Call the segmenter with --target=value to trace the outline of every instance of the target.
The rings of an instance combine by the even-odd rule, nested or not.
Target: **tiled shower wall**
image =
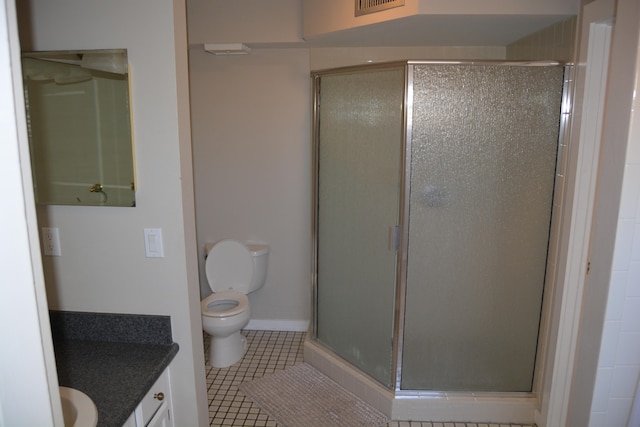
[[[550,60],[565,61],[569,62],[573,58],[574,44],[574,35],[576,28],[577,18],[573,17],[555,24],[521,39],[507,46],[506,55],[506,60]]]
[[[626,157],[616,239],[607,306],[590,420],[590,426],[594,427],[607,425],[625,426],[635,397],[638,401],[638,383],[640,376],[640,116],[638,112],[640,101],[636,96],[633,103],[633,111]],[[640,83],[640,62],[636,66],[636,91]],[[637,419],[627,425],[639,425]]]

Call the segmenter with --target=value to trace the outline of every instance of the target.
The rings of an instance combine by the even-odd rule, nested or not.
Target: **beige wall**
[[[188,0],[190,85],[197,220],[198,261],[200,265],[200,285],[202,296],[210,295],[211,291],[204,275],[204,245],[228,238],[266,242],[270,247],[267,279],[264,287],[250,295],[253,328],[306,330],[310,316],[310,220],[311,216],[310,135],[310,89],[308,49],[253,49],[250,55],[236,56],[216,56],[204,51],[203,43],[251,42],[263,45],[301,42],[300,2],[296,0],[280,0],[267,4],[254,0],[239,0],[231,4],[224,1]]]
[[[186,22],[184,2],[180,0],[146,0],[138,1],[35,0],[20,4],[25,16],[21,19],[23,48],[32,50],[127,48],[131,70],[131,94],[137,175],[137,207],[131,208],[40,206],[38,211],[40,226],[59,227],[62,257],[44,257],[45,277],[50,309],[171,315],[173,335],[180,348],[172,367],[175,424],[185,426],[208,425],[196,259],[187,91]],[[163,228],[165,258],[145,258],[143,231],[146,227]]]
[[[190,52],[191,93],[198,244],[202,273],[204,244],[228,238],[266,242],[270,245],[267,281],[263,288],[249,295],[253,320],[286,320],[305,328],[310,315],[310,214],[311,199],[310,152],[310,103],[309,54],[307,49],[277,49],[255,50],[245,56],[215,56],[193,46]],[[203,296],[211,293],[205,277],[201,274]]]
[[[283,43],[302,42],[302,27],[300,23],[302,4],[300,0],[271,0],[267,1],[259,0],[187,0],[189,17],[189,43],[193,45],[212,42],[219,43],[231,43],[236,42],[253,43]]]

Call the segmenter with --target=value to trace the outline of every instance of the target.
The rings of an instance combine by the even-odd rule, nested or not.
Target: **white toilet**
[[[205,263],[206,278],[213,293],[201,301],[201,308],[203,329],[209,336],[209,364],[214,367],[221,368],[231,366],[242,358],[246,350],[246,339],[239,331],[248,324],[250,317],[250,308],[247,294],[261,288],[265,282],[267,270],[268,246],[264,244],[244,244],[237,241],[228,239],[206,247],[207,255]]]

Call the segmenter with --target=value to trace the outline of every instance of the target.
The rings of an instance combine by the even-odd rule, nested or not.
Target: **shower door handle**
[[[388,245],[388,249],[391,251],[398,251],[400,247],[400,227],[396,225],[397,226],[390,226],[389,228]]]

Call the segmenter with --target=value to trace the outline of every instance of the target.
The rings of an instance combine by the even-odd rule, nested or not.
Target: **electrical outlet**
[[[52,228],[42,227],[42,238],[43,244],[44,254],[48,256],[61,256],[61,251],[59,233],[59,228]]]

